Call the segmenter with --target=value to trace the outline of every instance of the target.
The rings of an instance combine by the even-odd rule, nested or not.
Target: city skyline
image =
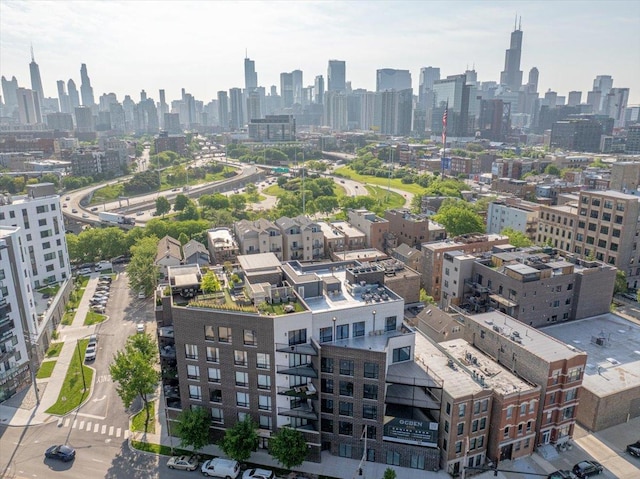
[[[376,89],[376,70],[386,68],[410,70],[416,95],[420,67],[439,66],[443,78],[475,67],[480,81],[499,81],[516,14],[522,18],[523,41],[520,67],[526,77],[530,68],[537,67],[540,73],[539,92],[543,95],[549,88],[564,97],[572,90],[583,91],[583,100],[597,75],[612,75],[615,87],[630,87],[629,105],[640,103],[640,90],[636,87],[640,72],[640,62],[629,61],[628,53],[640,45],[640,36],[636,27],[640,19],[640,3],[620,2],[604,9],[600,2],[582,2],[577,10],[575,2],[553,2],[553,11],[538,2],[454,2],[404,2],[367,4],[365,13],[360,2],[306,2],[297,4],[270,2],[212,3],[120,2],[86,2],[80,3],[3,1],[0,7],[0,38],[1,74],[9,78],[15,75],[21,87],[30,87],[29,66],[31,43],[40,69],[44,91],[53,97],[58,80],[81,82],[80,65],[87,64],[96,100],[103,93],[115,92],[121,102],[126,93],[137,99],[142,88],[157,101],[159,88],[166,91],[168,100],[179,98],[181,88],[206,102],[217,97],[217,91],[244,87],[244,53],[254,62],[259,86],[280,85],[280,73],[298,69],[304,72],[304,86],[311,85],[318,74],[326,78],[329,59],[346,61],[346,79],[355,88]],[[153,27],[139,29],[142,17]],[[387,27],[386,35],[379,30]]]

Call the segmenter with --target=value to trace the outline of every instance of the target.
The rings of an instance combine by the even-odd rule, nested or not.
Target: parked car
[[[136,326],[136,332],[140,334],[143,334],[145,331],[145,324],[143,323],[137,323]]]
[[[91,208],[91,211],[93,212],[98,211],[98,207],[95,207]]]
[[[45,455],[47,458],[60,460],[64,462],[68,462],[71,461],[75,458],[76,452],[72,447],[65,445],[55,445],[50,447],[46,450]]]
[[[576,479],[576,477],[571,471],[565,470],[557,470],[547,476],[547,479]]]
[[[106,312],[106,308],[105,305],[97,304],[91,306],[91,310],[96,313],[100,314],[104,314]]]
[[[636,457],[640,457],[640,440],[639,440],[634,443],[626,446],[626,451],[630,454]]]
[[[99,277],[99,281],[102,282],[106,282],[111,283],[113,279],[111,276],[107,275],[102,275],[100,276]],[[112,262],[113,264],[113,261]]]
[[[170,469],[176,469],[194,471],[196,470],[199,464],[197,457],[193,455],[191,456],[184,455],[182,456],[176,456],[172,457],[168,460],[167,465]]]
[[[573,472],[577,477],[582,478],[588,477],[599,474],[603,472],[604,468],[601,464],[595,461],[586,460],[578,463],[573,467]]]
[[[78,212],[78,210],[74,208],[72,209],[72,213],[77,214]]]
[[[86,362],[90,362],[96,359],[96,346],[95,344],[92,346],[87,346],[85,353],[84,361]]]
[[[86,276],[91,275],[92,272],[90,268],[83,268],[78,271],[78,274],[81,275]]]
[[[89,218],[89,214],[85,213],[83,213],[82,216],[82,218],[86,218],[85,219]]]
[[[98,339],[97,335],[95,334],[94,334],[89,337],[88,347],[95,346],[97,345]]]
[[[146,295],[144,291],[139,291],[137,296],[139,300],[140,299],[146,299]]]
[[[209,477],[221,477],[227,479],[236,479],[240,473],[239,463],[237,461],[223,458],[216,458],[205,461],[201,467],[202,474]]]
[[[143,211],[138,211],[136,214],[136,216],[142,216],[146,213]]]
[[[243,474],[243,479],[275,479],[275,474],[273,471],[264,469],[247,469]]]

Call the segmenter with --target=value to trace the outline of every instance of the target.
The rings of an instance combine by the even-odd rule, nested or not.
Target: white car
[[[242,479],[275,479],[275,474],[273,471],[264,469],[247,469],[243,474]]]
[[[136,332],[140,334],[143,334],[145,331],[145,324],[143,323],[137,323],[136,326]]]
[[[89,268],[82,268],[84,269],[80,269],[78,272],[79,275],[87,276],[92,274],[92,270]]]
[[[215,458],[210,460],[205,461],[201,467],[201,473],[206,476],[211,477],[219,477],[227,479],[236,479],[240,473],[239,463],[237,461],[223,458]]]
[[[96,356],[96,346],[95,344],[92,346],[87,346],[86,350],[85,351],[85,356],[84,358],[85,362],[89,362],[95,360]]]

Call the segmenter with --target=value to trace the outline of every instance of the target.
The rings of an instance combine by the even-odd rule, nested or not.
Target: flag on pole
[[[448,113],[448,101],[444,111],[442,119],[442,136],[443,148],[446,148],[447,125]]]

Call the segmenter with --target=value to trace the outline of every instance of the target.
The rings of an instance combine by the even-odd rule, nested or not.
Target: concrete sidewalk
[[[58,357],[50,360],[55,360],[56,364],[49,378],[36,380],[40,396],[40,405],[35,405],[35,394],[32,389],[27,393],[22,395],[23,399],[22,404],[10,399],[0,405],[0,424],[15,426],[25,426],[42,424],[59,418],[45,412],[56,403],[70,364],[74,354],[81,354],[81,361],[84,365],[84,358],[77,346],[79,340],[87,337],[95,332],[97,326],[84,326],[84,321],[90,309],[89,301],[95,290],[100,273],[93,273],[90,278],[75,314],[72,324],[68,326],[61,325],[58,329],[59,337],[58,342],[65,342]]]

